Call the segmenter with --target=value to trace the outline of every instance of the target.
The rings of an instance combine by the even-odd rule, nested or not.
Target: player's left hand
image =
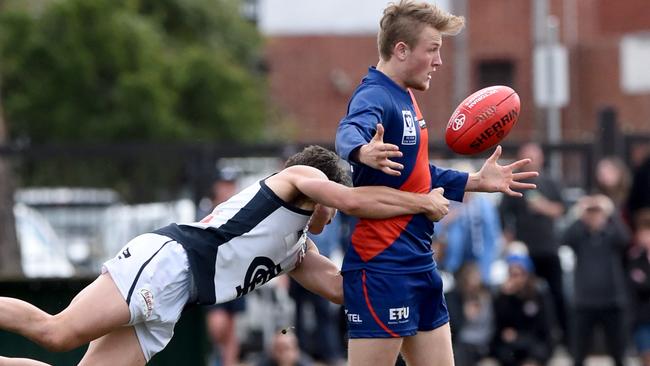
[[[494,152],[485,162],[479,171],[470,176],[470,180],[474,180],[473,183],[468,182],[467,190],[483,192],[501,192],[516,197],[522,197],[523,193],[514,191],[519,190],[536,189],[536,185],[532,183],[525,183],[521,181],[536,177],[540,174],[536,171],[515,172],[531,162],[531,159],[522,159],[504,166],[498,164],[498,160],[502,152],[501,146],[497,146]]]

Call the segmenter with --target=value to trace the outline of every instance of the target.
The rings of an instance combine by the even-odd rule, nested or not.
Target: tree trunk
[[[13,213],[14,200],[13,197],[15,187],[14,184],[13,174],[9,157],[0,153],[0,278],[15,277],[13,278],[22,276],[22,272],[20,251],[16,237],[15,220]],[[0,146],[6,145],[7,140],[7,133],[2,106],[2,95],[0,92]]]

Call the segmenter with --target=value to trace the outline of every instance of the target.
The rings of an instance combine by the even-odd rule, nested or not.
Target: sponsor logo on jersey
[[[144,302],[144,306],[143,308],[145,316],[145,319],[148,319],[151,315],[153,311],[154,302],[154,298],[152,292],[147,289],[143,288],[141,289],[140,289],[139,293],[142,297]]]
[[[419,120],[418,122],[421,129],[426,129],[427,125],[426,127],[426,121],[423,119]]]
[[[390,308],[389,311],[389,320],[394,321],[396,321],[405,320],[409,318],[409,307],[401,307],[399,308]]]
[[[128,247],[122,251],[121,255],[120,256],[119,254],[117,258],[121,260],[121,259],[125,258],[129,258],[131,255],[129,248]]]
[[[403,130],[402,143],[404,145],[416,145],[417,137],[415,121],[410,110],[402,110],[404,128],[403,126]]]
[[[352,323],[359,324],[363,323],[362,318],[361,320],[360,314],[352,313],[348,313],[348,311],[346,308],[345,313],[347,317],[348,321],[348,322]]]
[[[237,298],[245,295],[272,279],[282,272],[280,264],[275,264],[269,257],[256,257],[251,263],[245,275],[243,286],[236,286]]]

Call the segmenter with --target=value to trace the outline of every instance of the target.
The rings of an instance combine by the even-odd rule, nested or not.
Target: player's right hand
[[[430,209],[426,212],[426,216],[432,221],[436,222],[440,220],[449,213],[449,200],[443,196],[444,190],[441,186],[430,191],[428,195],[430,202]]]
[[[373,137],[369,143],[362,146],[359,150],[359,161],[368,166],[381,171],[389,175],[396,176],[400,176],[403,165],[389,159],[402,157],[402,153],[396,145],[383,142],[384,130],[382,123],[378,123],[375,135]]]

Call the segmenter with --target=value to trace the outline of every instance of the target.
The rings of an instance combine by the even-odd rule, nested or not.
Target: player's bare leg
[[[146,364],[146,360],[137,337],[135,330],[133,326],[122,327],[106,335],[91,342],[87,351],[78,366],[111,366],[115,365],[134,366],[141,366]]]
[[[0,357],[0,366],[49,366],[51,365],[38,361],[29,359],[21,358],[10,358]]]
[[[73,349],[111,332],[117,328],[128,323],[130,314],[127,304],[109,274],[103,274],[78,294],[68,307],[59,314],[51,315],[24,301],[12,298],[0,297],[0,329],[17,333],[29,339],[51,351],[59,352]]]
[[[348,361],[349,366],[394,366],[396,362],[402,342],[402,338],[355,338],[349,340]]]
[[[431,331],[419,332],[413,336],[403,338],[403,342],[401,351],[404,359],[409,366],[454,366],[450,327],[448,323]]]

